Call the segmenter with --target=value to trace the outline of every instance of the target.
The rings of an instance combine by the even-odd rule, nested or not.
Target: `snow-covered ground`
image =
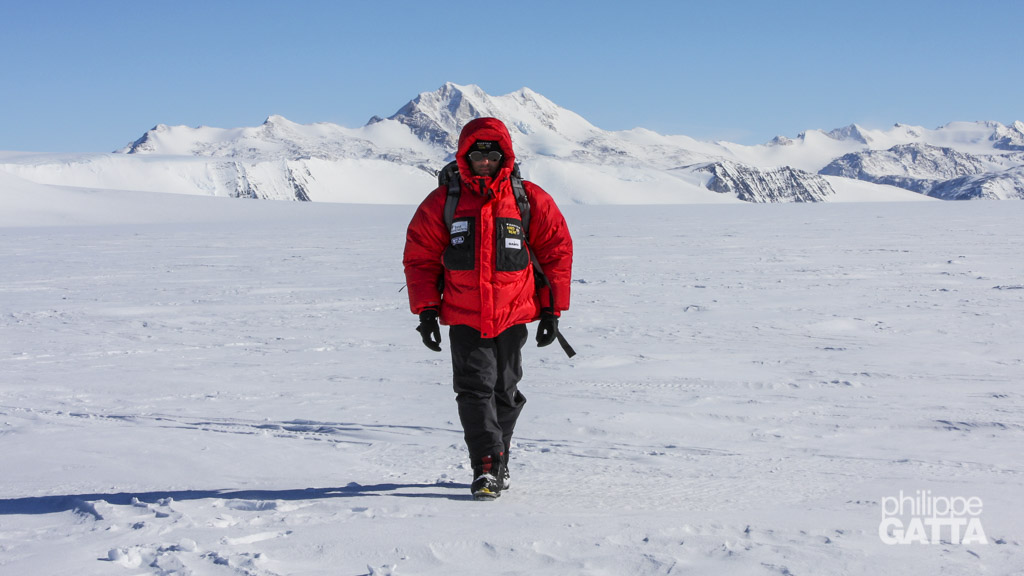
[[[1024,203],[1011,202],[779,205],[565,206],[576,245],[573,303],[561,326],[580,355],[569,361],[557,347],[527,349],[523,390],[529,399],[513,447],[513,487],[496,502],[474,502],[450,383],[449,358],[423,348],[402,290],[401,250],[412,206],[261,202],[207,197],[57,189],[6,179],[0,193],[0,573],[62,575],[656,574],[1004,574],[1024,572],[1024,351]],[[978,518],[987,543],[958,543],[948,529],[933,543],[884,544],[879,534],[884,503],[920,491],[929,501],[984,502]]]

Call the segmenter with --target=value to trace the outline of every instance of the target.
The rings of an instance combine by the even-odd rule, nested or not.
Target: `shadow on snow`
[[[114,505],[150,504],[169,499],[175,501],[214,499],[267,501],[293,501],[372,496],[389,496],[415,498],[439,498],[455,500],[472,500],[468,484],[449,482],[440,483],[406,484],[387,483],[371,485],[363,485],[353,482],[343,487],[282,490],[198,490],[104,493],[46,496],[0,499],[0,515],[29,514],[46,514],[73,511],[102,519],[102,515],[95,509],[94,502],[102,501]],[[452,490],[460,490],[461,494],[453,494]],[[431,489],[441,489],[445,491],[428,491]]]

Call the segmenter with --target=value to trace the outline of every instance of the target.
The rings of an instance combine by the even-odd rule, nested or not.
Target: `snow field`
[[[0,375],[0,572],[15,574],[332,574],[686,574],[1012,573],[1023,570],[1021,517],[1024,354],[1024,267],[1019,203],[956,203],[565,207],[576,246],[573,305],[560,325],[580,355],[568,361],[557,347],[527,349],[523,390],[528,399],[513,448],[513,488],[494,503],[473,502],[451,385],[446,333],[442,355],[422,347],[402,289],[401,249],[412,207],[260,202],[142,194],[147,203],[123,205],[124,193],[94,192],[91,199],[113,207],[78,226],[0,227]],[[884,545],[878,535],[881,499],[920,489],[983,500],[987,544]],[[202,212],[202,222],[186,222],[190,208]]]

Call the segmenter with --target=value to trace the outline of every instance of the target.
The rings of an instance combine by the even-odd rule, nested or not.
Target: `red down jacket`
[[[572,241],[562,214],[548,193],[532,182],[523,182],[531,208],[528,240],[524,243],[521,219],[510,178],[515,159],[509,132],[502,122],[493,118],[479,118],[468,123],[461,132],[456,156],[462,181],[460,199],[450,231],[445,229],[443,213],[447,196],[447,186],[441,186],[431,192],[418,208],[408,227],[404,256],[404,264],[411,310],[415,315],[430,307],[440,307],[440,323],[447,325],[467,325],[479,331],[484,338],[492,338],[512,326],[538,320],[541,307],[552,307],[556,314],[569,308],[572,258]],[[498,141],[504,155],[500,170],[494,178],[472,176],[466,154],[475,141]],[[533,250],[551,286],[538,294],[528,250]],[[443,297],[438,281],[443,273]]]

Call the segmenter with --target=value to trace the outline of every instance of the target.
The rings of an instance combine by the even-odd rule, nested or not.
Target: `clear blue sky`
[[[879,129],[897,122],[934,127],[956,120],[1024,121],[1024,48],[1018,31],[1024,19],[1024,2],[1016,0],[703,1],[503,1],[481,2],[382,1],[76,0],[4,0],[0,13],[0,150],[63,152],[106,152],[123,146],[158,123],[228,127],[259,125],[271,113],[302,123],[325,121],[357,128],[374,115],[388,116],[421,92],[437,90],[445,81],[478,85],[495,96],[527,86],[606,130],[643,126],[661,133],[753,144],[815,128],[830,129],[856,123]]]

